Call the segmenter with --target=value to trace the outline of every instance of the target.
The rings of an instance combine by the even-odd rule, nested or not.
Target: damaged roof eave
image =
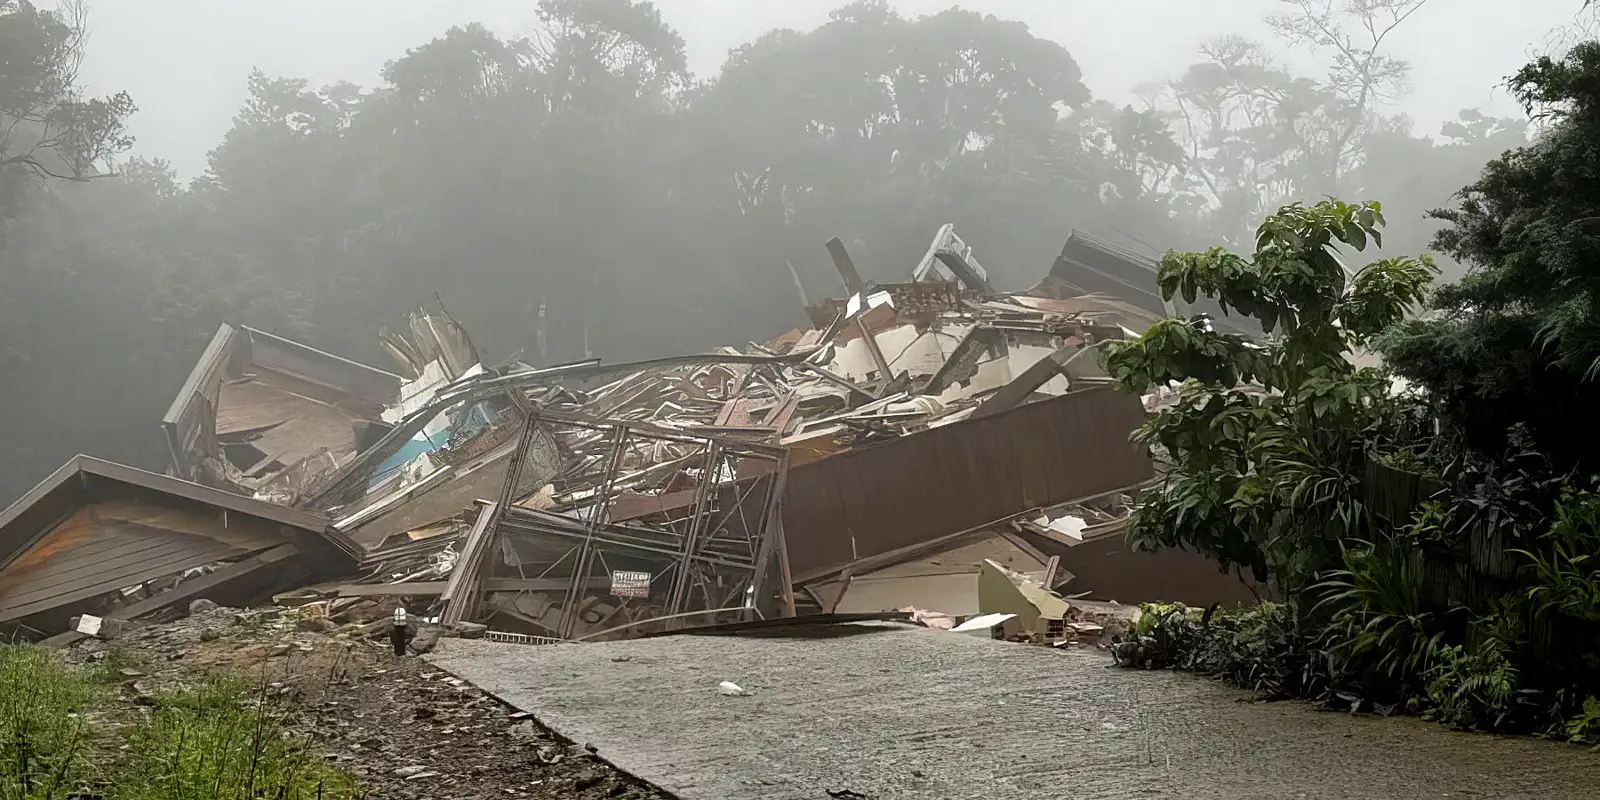
[[[324,517],[301,510],[273,504],[214,488],[81,454],[70,459],[59,469],[0,512],[0,567],[26,550],[60,520],[56,514],[47,520],[34,519],[29,525],[28,512],[69,486],[73,480],[83,481],[89,475],[131,485],[276,523],[318,536],[353,558],[362,555],[359,546],[331,527],[330,521]]]
[[[180,390],[174,398],[162,420],[163,425],[176,425],[197,391],[206,374],[223,360],[228,354],[235,328],[223,322],[190,372]]]

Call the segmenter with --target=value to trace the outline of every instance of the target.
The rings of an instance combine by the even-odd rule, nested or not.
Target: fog
[[[280,0],[157,0],[101,2],[93,6],[92,37],[82,76],[90,92],[129,91],[141,107],[130,126],[138,138],[135,153],[170,160],[182,175],[197,175],[246,96],[244,76],[257,67],[269,74],[302,77],[319,86],[344,80],[371,85],[384,64],[452,27],[479,21],[500,36],[526,35],[539,27],[533,4],[498,0]],[[1228,33],[1268,39],[1264,16],[1279,11],[1280,0],[1231,0],[1206,4],[1180,0],[988,0],[963,4],[931,0],[898,0],[889,4],[907,17],[959,6],[1027,23],[1034,35],[1063,44],[1082,67],[1085,82],[1099,98],[1136,103],[1134,88],[1143,82],[1168,80],[1196,59],[1198,43]],[[1574,0],[1531,0],[1510,5],[1494,0],[1433,0],[1391,39],[1389,51],[1412,62],[1412,90],[1385,110],[1407,112],[1421,133],[1432,133],[1464,107],[1504,116],[1518,111],[1498,85],[1540,49],[1548,34],[1580,15]],[[841,0],[663,0],[657,3],[664,21],[683,35],[690,69],[699,78],[713,78],[731,50],[775,28],[815,29]],[[1314,70],[1320,61],[1301,48],[1277,44],[1274,53],[1303,71]]]
[[[869,281],[904,281],[940,224],[953,223],[1002,290],[1021,290],[1041,277],[1073,228],[1134,237],[1159,250],[1245,244],[1262,215],[1285,203],[1331,195],[1386,204],[1385,254],[1423,253],[1437,224],[1425,216],[1478,175],[1485,161],[1526,141],[1527,119],[1501,88],[1504,78],[1594,20],[1579,0],[1297,0],[1122,0],[993,0],[962,11],[934,0],[551,0],[517,3],[494,0],[102,0],[88,4],[0,0],[0,364],[7,435],[0,439],[0,506],[80,451],[159,471],[167,465],[158,420],[219,324],[249,325],[387,369],[378,334],[412,309],[441,302],[470,328],[490,363],[644,358],[766,340],[807,323],[803,302],[844,293],[822,243],[840,236]]]

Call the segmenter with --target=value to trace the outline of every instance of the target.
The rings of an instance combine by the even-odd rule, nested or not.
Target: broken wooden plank
[[[825,245],[836,269],[843,280],[849,294],[853,295],[859,293],[865,288],[865,284],[848,253],[843,243],[838,237],[833,237]]]
[[[1054,353],[1040,360],[1025,370],[1015,379],[1003,386],[981,402],[968,419],[976,419],[1009,410],[1028,398],[1032,393],[1058,375],[1068,375],[1068,365],[1095,349],[1098,345],[1084,346],[1078,339],[1074,339]]]
[[[318,599],[383,597],[411,597],[442,596],[448,585],[449,581],[410,581],[408,582],[368,584],[347,584],[330,587],[319,593]],[[532,592],[565,591],[571,583],[568,579],[544,579],[488,578],[483,581],[484,592]],[[593,578],[588,583],[588,589],[604,589],[610,586],[607,578]]]

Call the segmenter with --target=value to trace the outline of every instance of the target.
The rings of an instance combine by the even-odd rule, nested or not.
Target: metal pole
[[[562,638],[570,638],[576,621],[577,608],[586,589],[588,573],[592,566],[593,554],[593,540],[600,527],[608,522],[612,490],[626,450],[629,428],[625,425],[617,425],[614,429],[612,447],[608,457],[600,488],[596,495],[597,501],[586,527],[585,537],[580,545],[573,576],[564,599],[558,631]]]

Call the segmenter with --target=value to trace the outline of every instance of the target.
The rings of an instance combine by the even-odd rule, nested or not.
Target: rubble
[[[298,607],[298,632],[320,635],[355,624],[371,636],[397,606],[422,619],[410,648],[423,653],[443,633],[532,642],[621,638],[804,614],[866,613],[915,607],[940,628],[977,614],[984,563],[1027,576],[1047,593],[1068,584],[1114,599],[1081,554],[1123,528],[1134,493],[1156,475],[1149,454],[1127,441],[1152,405],[1110,390],[1093,352],[1106,342],[1136,336],[1172,308],[1152,303],[1154,260],[1134,246],[1075,232],[1045,280],[1026,293],[999,293],[969,244],[946,224],[903,283],[866,283],[837,239],[826,246],[849,294],[806,308],[813,327],[742,347],[634,363],[489,364],[460,323],[442,308],[412,313],[407,330],[379,335],[391,369],[368,366],[257,330],[222,325],[162,421],[173,461],[167,477],[81,457],[0,515],[0,625],[62,645],[86,634],[66,633],[70,614],[127,620],[168,617],[196,598]],[[79,538],[112,535],[129,542],[123,569],[94,562]],[[95,574],[68,593],[14,579],[66,569]]]
[[[90,640],[65,652],[68,659],[81,664],[120,665],[122,702],[145,705],[161,690],[189,684],[218,669],[246,676],[273,700],[294,708],[292,736],[310,743],[335,766],[356,778],[366,796],[399,799],[496,797],[646,800],[666,796],[611,767],[582,745],[561,738],[526,715],[419,659],[391,657],[382,638],[369,637],[359,622],[340,624],[327,631],[303,631],[304,608],[243,609],[214,607],[177,621],[142,625],[114,641]]]

